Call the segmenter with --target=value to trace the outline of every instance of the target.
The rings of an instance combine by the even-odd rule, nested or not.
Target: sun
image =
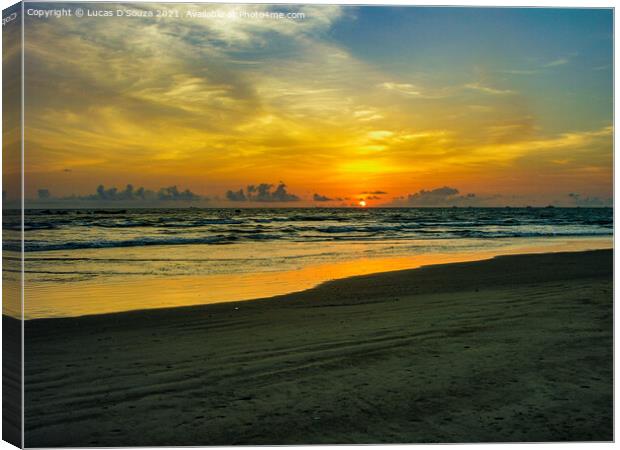
[[[365,200],[360,200],[359,202],[359,206],[362,207],[366,207],[367,204]]]

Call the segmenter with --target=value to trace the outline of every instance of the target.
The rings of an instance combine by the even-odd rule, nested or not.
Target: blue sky
[[[352,9],[347,19],[337,23],[328,36],[345,46],[357,57],[373,62],[406,79],[426,79],[432,83],[463,83],[479,75],[503,88],[514,88],[529,94],[528,100],[549,129],[558,130],[580,127],[586,129],[610,122],[613,98],[609,95],[612,82],[612,60],[613,15],[610,9],[512,8],[442,8],[402,7],[398,8],[368,7]]]

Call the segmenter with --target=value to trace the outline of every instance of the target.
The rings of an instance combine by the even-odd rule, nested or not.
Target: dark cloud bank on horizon
[[[435,206],[474,206],[479,205],[482,199],[471,193],[464,195],[460,195],[460,191],[452,187],[444,186],[439,188],[428,190],[423,189],[413,194],[409,194],[407,197],[398,197],[394,198],[394,204],[404,206],[426,206],[430,207]]]
[[[143,187],[135,188],[132,184],[128,184],[123,190],[113,187],[107,188],[103,185],[99,185],[93,194],[79,196],[75,195],[64,197],[54,197],[49,189],[38,189],[38,202],[95,202],[106,203],[110,202],[145,203],[149,204],[164,203],[185,203],[202,201],[206,202],[219,199],[199,195],[188,189],[181,190],[176,186],[163,187],[157,190],[150,190]],[[428,190],[424,189],[406,196],[394,197],[391,203],[382,206],[409,207],[499,206],[503,197],[499,195],[479,196],[473,193],[461,194],[458,189],[447,186]],[[267,183],[251,184],[236,191],[228,190],[225,195],[225,199],[230,202],[288,203],[302,201],[300,197],[288,191],[285,183],[281,182],[276,185]],[[556,205],[584,207],[610,207],[613,203],[613,199],[587,196],[577,193],[568,193],[563,201],[554,201]],[[314,193],[311,200],[318,203],[333,202],[339,202],[350,199]],[[367,195],[366,200],[382,200],[379,195]],[[373,191],[366,194],[384,194],[384,191]]]
[[[585,197],[580,194],[576,193],[571,193],[567,196],[571,199],[575,206],[590,207],[608,207],[613,205],[613,198],[603,199],[597,197],[591,197],[587,196]]]
[[[474,193],[469,193],[462,195],[458,189],[447,186],[428,190],[423,189],[415,193],[404,196],[394,198],[392,204],[394,206],[429,207],[443,207],[460,206],[483,207],[493,207],[502,206],[502,199],[507,200],[501,195],[480,196]],[[603,199],[596,197],[583,196],[577,193],[570,193],[562,200],[550,203],[565,206],[590,207],[610,207],[613,203],[613,198]]]
[[[235,202],[296,202],[301,200],[299,196],[288,192],[286,185],[281,181],[276,187],[273,184],[263,183],[255,185],[248,185],[245,190],[242,188],[237,191],[232,191],[230,190],[226,192],[226,199]]]
[[[314,193],[313,196],[313,200],[316,202],[324,202],[343,201],[349,198],[345,198],[337,197],[332,198],[325,195],[317,194],[319,193]]]
[[[38,200],[49,200],[82,201],[92,202],[97,201],[101,202],[130,201],[155,202],[166,202],[206,200],[207,198],[194,193],[188,189],[180,191],[177,186],[163,187],[156,191],[143,188],[145,187],[134,188],[132,184],[128,184],[123,191],[113,187],[106,189],[104,185],[99,185],[93,194],[81,196],[73,196],[57,198],[53,197],[48,189],[38,189]]]

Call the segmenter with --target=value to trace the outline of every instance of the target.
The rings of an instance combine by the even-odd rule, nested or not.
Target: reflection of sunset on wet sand
[[[249,272],[242,274],[175,276],[158,277],[152,276],[129,276],[70,283],[29,283],[26,290],[27,301],[26,318],[75,316],[133,310],[206,304],[263,298],[305,290],[327,281],[354,276],[456,262],[473,261],[490,258],[499,255],[583,250],[612,247],[611,239],[599,239],[585,240],[558,240],[533,242],[524,239],[493,250],[479,250],[474,252],[465,250],[449,253],[432,253],[386,258],[362,258],[334,263],[311,263],[293,270],[281,271]],[[106,256],[110,257],[115,253],[125,253],[117,251]]]

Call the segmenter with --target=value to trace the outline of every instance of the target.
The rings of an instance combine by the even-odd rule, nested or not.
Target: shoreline
[[[537,254],[595,250],[613,248],[613,242],[604,238],[562,238],[543,242],[529,239],[515,242],[505,246],[487,249],[429,252],[405,256],[371,257],[307,265],[287,270],[222,274],[121,277],[116,279],[90,280],[56,284],[29,282],[26,293],[26,320],[31,320],[86,316],[121,312],[239,302],[245,302],[292,294],[319,287],[323,284],[352,277],[418,269],[425,266],[480,261],[497,257],[524,254]]]
[[[613,250],[505,256],[482,261],[433,266],[336,280],[299,293],[251,301],[126,312],[70,318],[29,320],[25,322],[26,446],[235,445],[491,442],[604,441],[613,439],[613,306]]]

